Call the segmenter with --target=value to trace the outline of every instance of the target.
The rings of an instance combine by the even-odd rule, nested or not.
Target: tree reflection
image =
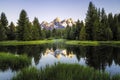
[[[111,65],[113,60],[112,59],[112,55],[113,57],[112,52],[113,51],[112,47],[104,46],[99,46],[95,47],[92,46],[88,47],[87,46],[86,60],[86,64],[94,68],[99,70],[103,70],[104,71],[107,65]]]
[[[116,65],[120,65],[120,49],[119,47],[105,46],[70,46],[69,44],[69,46],[62,43],[56,43],[52,44],[48,44],[40,45],[35,45],[13,46],[0,46],[0,51],[3,52],[8,52],[18,54],[26,54],[30,57],[34,59],[36,65],[38,64],[42,56],[42,55],[46,55],[47,50],[50,54],[49,50],[50,51],[54,53],[55,53],[55,51],[59,49],[60,51],[64,51],[60,55],[71,58],[73,54],[74,55],[75,55],[78,61],[79,62],[81,58],[84,58],[87,65],[94,68],[99,70],[103,70],[104,71],[106,67],[107,66],[111,66],[113,62],[114,61]],[[5,67],[0,67],[0,68],[4,70],[5,69],[7,68]],[[59,55],[55,55],[53,56],[59,57]]]

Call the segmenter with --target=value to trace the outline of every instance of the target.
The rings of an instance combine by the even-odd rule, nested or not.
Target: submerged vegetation
[[[15,55],[11,53],[0,52],[0,68],[1,70],[5,70],[9,68],[11,68],[13,70],[18,70],[28,66],[31,64],[31,59],[25,55]]]
[[[98,71],[93,69],[94,68],[86,67],[76,64],[71,64],[59,63],[57,64],[56,64],[52,66],[45,66],[47,67],[39,70],[35,69],[37,68],[32,67],[26,68],[20,71],[13,79],[14,80],[118,80],[120,79],[119,75],[118,75],[111,77],[110,76],[108,73]]]

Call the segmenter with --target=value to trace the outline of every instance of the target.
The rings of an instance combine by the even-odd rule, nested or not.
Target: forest
[[[35,17],[33,21],[31,22],[30,23],[29,18],[26,11],[24,10],[25,9],[21,10],[18,21],[17,20],[17,25],[13,25],[15,24],[12,22],[9,24],[8,23],[7,17],[5,13],[3,12],[1,13],[0,18],[0,41],[14,40],[23,41],[39,40],[50,39],[54,39],[59,38],[71,40],[80,40],[85,41],[83,40],[92,41],[119,41],[120,39],[120,13],[115,14],[109,13],[108,14],[106,13],[104,8],[100,9],[101,8],[96,8],[96,6],[91,2],[90,1],[88,8],[85,20],[84,21],[80,20],[76,21],[76,24],[72,26],[73,27],[68,26],[65,28],[59,29],[47,30],[43,28],[41,28],[38,18]]]

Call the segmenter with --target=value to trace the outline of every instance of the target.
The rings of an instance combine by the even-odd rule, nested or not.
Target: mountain
[[[41,24],[41,27],[47,29],[47,30],[51,30],[55,28],[56,29],[60,29],[64,28],[68,26],[72,27],[75,23],[76,22],[72,20],[72,18],[67,19],[60,21],[62,20],[58,17],[56,18],[51,22],[49,24],[47,21],[43,21]]]

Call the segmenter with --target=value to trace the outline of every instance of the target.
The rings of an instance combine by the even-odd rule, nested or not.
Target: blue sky
[[[101,8],[105,8],[106,13],[108,13],[112,12],[113,14],[116,13],[120,13],[120,0],[4,0],[0,0],[0,13],[3,12],[5,12],[6,15],[8,20],[10,21],[8,22],[14,21],[12,22],[16,23],[19,17],[20,12],[22,9],[26,10],[27,13],[30,20],[31,21],[33,21],[34,17],[37,17],[38,18],[40,22],[44,21],[44,20],[49,22],[56,18],[56,17],[60,17],[61,19],[62,21],[62,19],[71,18],[76,21],[77,19],[84,20],[84,18],[85,18],[89,3],[91,1],[95,4],[96,7]]]

